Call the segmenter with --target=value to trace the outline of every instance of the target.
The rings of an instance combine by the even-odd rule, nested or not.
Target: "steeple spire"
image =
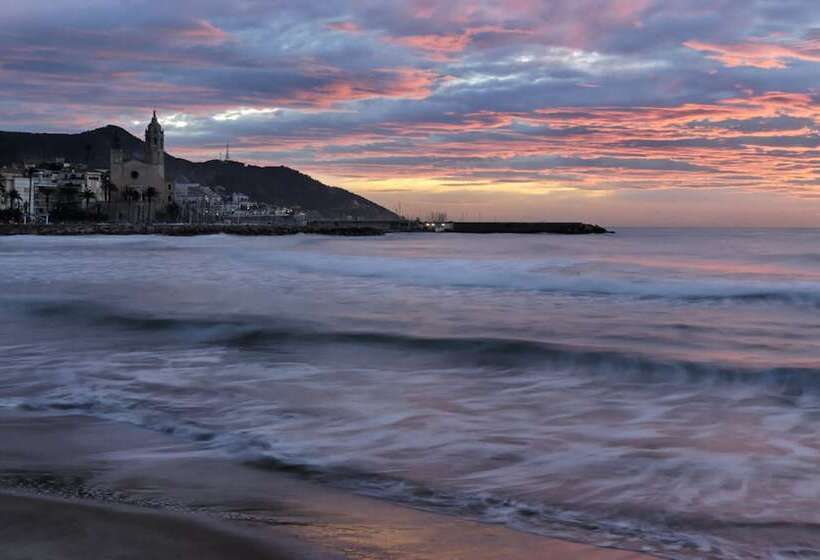
[[[164,133],[162,127],[158,121],[156,111],[154,109],[152,119],[145,131],[145,162],[158,165],[162,165],[164,158]]]

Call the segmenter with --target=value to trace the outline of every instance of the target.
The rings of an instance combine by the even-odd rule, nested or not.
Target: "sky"
[[[332,185],[344,187],[411,217],[446,211],[452,219],[578,220],[609,225],[730,226],[820,226],[820,0],[787,0],[207,0],[0,0],[0,130],[76,132],[115,123],[141,136],[154,107],[166,130],[166,151],[193,160],[217,159],[229,141],[232,159],[264,165],[289,165]]]

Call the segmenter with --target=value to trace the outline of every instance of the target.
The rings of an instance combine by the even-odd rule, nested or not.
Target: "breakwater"
[[[382,235],[389,232],[411,232],[434,231],[423,223],[414,221],[315,221],[303,226],[266,224],[155,224],[99,223],[43,224],[0,224],[0,235],[152,235],[186,236],[225,234],[248,236],[275,236],[302,233],[347,236],[361,236]],[[571,222],[536,223],[531,222],[447,222],[441,230],[445,232],[480,234],[499,233],[532,234],[544,233],[570,235],[611,233],[602,226]]]
[[[221,234],[228,234],[246,236],[271,236],[290,235],[300,233],[310,233],[326,235],[357,236],[384,235],[385,230],[358,224],[336,225],[281,226],[262,224],[159,224],[145,225],[102,223],[84,224],[0,224],[0,235],[153,235],[186,236]]]
[[[574,235],[581,234],[597,234],[612,233],[600,226],[578,222],[453,222],[449,221],[439,222],[424,222],[413,220],[375,221],[362,221],[356,222],[327,220],[310,222],[312,227],[333,228],[348,228],[352,227],[369,228],[390,232],[410,232],[429,231],[484,234],[496,233],[536,234],[541,233]]]
[[[308,223],[309,227],[320,228],[328,228],[332,229],[341,228],[370,228],[388,232],[418,232],[424,230],[422,223],[416,220],[374,220],[360,221],[338,220],[315,220]]]
[[[458,233],[478,233],[482,234],[493,233],[504,233],[527,234],[545,233],[574,235],[581,234],[602,234],[611,232],[600,226],[576,222],[460,222],[453,222],[450,231]]]

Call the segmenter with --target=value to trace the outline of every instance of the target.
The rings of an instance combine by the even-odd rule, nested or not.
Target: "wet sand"
[[[46,497],[7,494],[0,494],[0,557],[10,560],[114,558],[124,560],[195,558],[199,560],[214,560],[230,558],[240,558],[250,560],[269,560],[312,557],[310,552],[281,542],[270,542],[248,532],[241,532],[201,519],[193,519],[164,512],[158,512]],[[327,557],[313,554],[314,559]]]
[[[468,560],[530,559],[641,560],[650,558],[641,554],[603,549],[516,532],[508,529],[414,510],[332,489],[285,473],[260,470],[207,454],[198,446],[175,437],[118,423],[77,416],[46,416],[32,413],[0,414],[0,560],[108,558],[242,559]]]

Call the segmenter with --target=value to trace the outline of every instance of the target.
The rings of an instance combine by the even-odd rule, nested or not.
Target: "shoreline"
[[[107,223],[31,224],[0,224],[0,236],[32,235],[59,236],[94,235],[146,235],[191,236],[221,234],[244,236],[275,236],[292,235],[301,233],[337,236],[379,236],[388,233],[408,232],[434,233],[416,222],[367,222],[317,221],[303,226],[266,224],[143,224]],[[465,222],[454,222],[451,229],[438,233],[487,234],[514,234],[525,235],[542,234],[565,235],[593,235],[613,233],[599,226],[570,222],[565,223]]]
[[[0,236],[35,235],[50,236],[109,235],[145,235],[190,236],[224,234],[243,236],[278,236],[293,235],[301,233],[344,236],[381,236],[387,231],[372,227],[352,225],[332,227],[296,226],[288,226],[261,224],[160,224],[145,225],[106,223],[100,223],[84,224],[0,224]]]
[[[78,415],[67,416],[30,412],[2,412],[0,426],[0,537],[8,546],[0,555],[3,560],[56,557],[71,560],[97,555],[134,553],[120,558],[196,558],[202,560],[225,558],[279,558],[378,560],[522,560],[534,558],[549,560],[649,560],[653,557],[640,553],[601,548],[519,532],[507,528],[418,510],[320,485],[289,474],[258,470],[211,454],[196,444],[127,424]]]

